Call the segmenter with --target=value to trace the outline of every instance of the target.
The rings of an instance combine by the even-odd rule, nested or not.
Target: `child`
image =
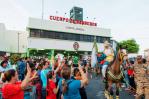
[[[46,99],[56,99],[56,95],[58,92],[59,87],[56,88],[56,85],[54,80],[55,78],[54,72],[50,71],[49,71],[48,75],[48,79],[47,82],[48,80],[47,87],[47,94]]]

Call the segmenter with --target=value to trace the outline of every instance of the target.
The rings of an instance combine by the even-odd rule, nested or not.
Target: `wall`
[[[70,33],[82,34],[93,35],[100,36],[111,37],[111,31],[110,29],[100,28],[99,28],[95,26],[88,26],[76,24],[69,23],[65,22],[50,20],[44,20],[32,18],[29,18],[29,22],[27,27],[28,29],[30,28],[41,29],[54,31],[58,31]]]
[[[18,33],[20,33],[19,36],[19,53],[24,53],[26,52],[27,44],[27,40],[28,32],[22,31],[8,30],[5,28],[4,24],[0,24],[0,51],[3,51],[13,53],[18,53]]]
[[[54,39],[36,38],[28,38],[28,44],[29,42],[28,48],[35,48],[40,50],[41,49],[54,49],[61,50],[74,51],[73,45],[75,41],[58,40]],[[79,51],[92,51],[93,43],[87,42],[82,42],[78,41],[80,48],[79,46]],[[104,47],[103,48],[103,44],[99,43],[98,42],[98,47],[100,50],[101,51],[102,51]]]

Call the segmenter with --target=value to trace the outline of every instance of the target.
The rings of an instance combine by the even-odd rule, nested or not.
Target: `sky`
[[[43,0],[44,2],[44,19],[48,19],[49,16],[52,15],[67,17],[69,17],[69,10],[74,6],[82,7],[83,8],[84,16],[84,20],[89,21],[93,21],[98,23],[98,27],[107,28],[111,29],[111,34],[114,40],[120,41],[134,38],[140,46],[140,51],[138,52],[142,54],[143,50],[149,48],[149,18],[149,12],[148,14],[149,8],[149,0]],[[7,29],[16,30],[21,30],[25,31],[28,22],[28,18],[30,17],[41,18],[42,14],[42,0],[0,0],[0,23],[4,23],[5,24]]]

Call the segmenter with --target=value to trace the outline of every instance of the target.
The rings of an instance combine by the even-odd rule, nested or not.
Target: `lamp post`
[[[19,45],[20,41],[19,43],[20,35],[22,33],[18,33],[18,54],[19,52]]]
[[[42,0],[42,21],[44,17],[44,0]]]

